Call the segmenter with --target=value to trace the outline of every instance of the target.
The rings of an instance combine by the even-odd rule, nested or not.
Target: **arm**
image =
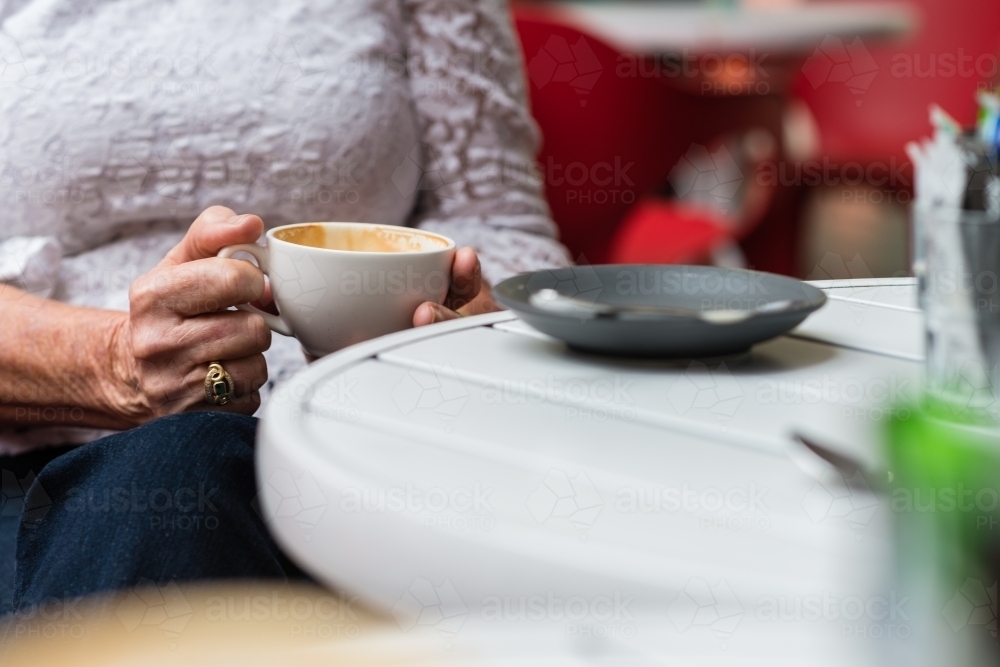
[[[529,113],[523,68],[506,3],[502,0],[404,0],[408,15],[408,69],[422,133],[422,157],[425,171],[435,175],[422,183],[415,219],[417,226],[454,238],[459,245],[471,246],[479,253],[485,282],[494,284],[518,272],[569,265],[566,249],[556,240],[557,232],[544,199],[542,180],[534,162],[539,134]]]
[[[128,314],[72,306],[34,296],[8,285],[0,285],[0,339],[6,343],[0,346],[0,427],[18,427],[45,425],[68,425],[115,429],[131,426],[119,415],[120,389],[111,379],[125,375],[112,351],[117,349]]]
[[[214,258],[223,246],[256,241],[264,227],[257,216],[237,216],[227,209],[216,207],[206,210],[192,225],[187,235],[155,269],[137,279],[130,289],[130,313],[83,308],[36,297],[8,285],[0,285],[0,421],[0,428],[63,425],[119,429],[129,428],[162,415],[209,408],[252,414],[259,404],[258,390],[268,377],[262,352],[270,346],[270,332],[259,315],[227,309],[231,306],[259,299],[265,292],[261,271],[246,262]],[[209,362],[221,360],[236,383],[235,402],[219,407],[206,404],[203,385]]]

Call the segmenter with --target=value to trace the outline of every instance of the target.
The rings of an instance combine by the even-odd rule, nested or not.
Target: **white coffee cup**
[[[246,252],[254,257],[263,273],[268,276],[273,296],[280,314],[276,316],[249,305],[239,308],[260,314],[271,329],[278,333],[297,338],[308,354],[319,357],[356,343],[411,327],[415,309],[425,301],[442,303],[449,289],[455,244],[451,239],[432,233],[399,226],[351,222],[322,222],[288,225],[272,229],[266,235],[266,247],[253,244],[229,246],[218,252],[220,258],[231,258],[235,253]]]

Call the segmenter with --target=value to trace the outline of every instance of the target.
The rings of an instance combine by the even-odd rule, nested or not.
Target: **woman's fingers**
[[[234,380],[234,394],[237,399],[246,397],[256,392],[267,382],[268,376],[266,361],[263,354],[256,354],[251,356],[219,362]],[[207,363],[204,367],[207,376]]]
[[[169,312],[185,317],[224,310],[232,306],[249,303],[258,299],[264,294],[264,278],[260,270],[248,262],[238,260],[211,258],[186,263],[182,265],[156,268],[135,281],[130,291],[130,308],[133,313]]]
[[[205,363],[194,365],[183,378],[166,375],[156,377],[148,376],[146,389],[154,399],[154,406],[165,414],[194,409],[211,409],[218,408],[243,414],[252,414],[260,406],[259,390],[267,381],[268,376],[266,361],[262,353],[241,358],[217,360],[234,381],[233,398],[224,406],[216,406],[207,400],[205,385],[209,364]]]
[[[238,358],[263,352],[270,347],[271,333],[261,315],[240,311],[224,311],[179,320],[164,317],[148,318],[132,331],[132,353],[135,358],[155,364],[163,364],[166,370],[184,368],[221,359]]]
[[[471,248],[466,247],[458,250],[455,255],[452,267],[452,277],[450,289],[444,304],[448,308],[456,310],[471,301],[478,295],[482,284],[480,263],[476,252]]]
[[[272,332],[259,314],[242,311],[225,311],[186,319],[174,329],[174,343],[184,350],[183,355],[194,363],[209,363],[223,359],[238,359],[259,354],[270,348]]]
[[[204,378],[208,372],[208,364],[202,364],[196,368],[201,374],[201,385],[193,392],[196,397],[195,408],[200,409],[218,410],[249,415],[253,415],[260,406],[260,397],[259,390],[266,382],[268,377],[266,361],[262,353],[237,359],[223,360],[219,362],[233,380],[234,387],[233,396],[225,405],[218,406],[208,403],[204,388]]]
[[[255,391],[240,398],[234,398],[224,405],[214,405],[210,403],[202,402],[194,408],[194,410],[219,411],[246,415],[251,416],[255,413],[260,406],[261,401],[259,391]]]
[[[491,292],[482,279],[481,265],[477,255],[473,249],[466,247],[457,252],[453,261],[451,287],[443,305],[427,302],[420,305],[413,315],[413,325],[417,327],[458,318],[464,316],[493,312],[500,309],[493,300]]]
[[[212,206],[201,213],[191,226],[182,241],[167,254],[159,266],[172,266],[216,256],[221,249],[227,246],[256,242],[264,232],[264,223],[257,215],[238,215],[230,209],[222,206]]]
[[[263,295],[258,300],[251,302],[251,305],[271,314],[278,315],[280,314],[274,301],[273,295],[269,281],[265,281],[265,286]]]
[[[216,254],[225,246],[256,241],[264,230],[260,217],[250,215],[240,216],[225,207],[212,207],[203,212],[193,224],[184,238],[157,267],[134,281],[130,291],[130,310],[123,365],[133,378],[129,384],[137,388],[137,410],[154,417],[183,411],[219,408],[251,415],[260,404],[258,389],[267,381],[267,367],[262,353],[270,347],[271,333],[260,314],[228,311],[230,307],[255,302],[266,295],[265,280],[259,268],[247,262],[217,258]],[[206,397],[204,385],[210,362],[221,362],[234,381],[233,399],[225,406],[214,406]]]
[[[433,302],[425,302],[417,308],[414,314],[413,321],[413,326],[418,327],[459,318],[459,313]]]
[[[471,316],[500,311],[502,308],[494,301],[492,292],[488,285],[483,283],[479,293],[475,298],[460,309],[458,313],[462,316]]]
[[[188,366],[184,372],[175,371],[171,364],[148,364],[142,375],[142,387],[155,414],[170,414],[192,409],[202,409],[212,405],[207,399],[205,391],[205,381],[208,375],[209,361]],[[245,357],[232,359],[221,358],[211,359],[221,364],[234,380],[234,403],[252,402],[254,394],[267,382],[268,376],[266,361],[263,354],[254,354]]]

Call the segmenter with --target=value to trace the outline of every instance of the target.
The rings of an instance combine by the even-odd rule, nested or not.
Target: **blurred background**
[[[540,160],[553,213],[567,245],[579,263],[628,262],[708,263],[748,267],[814,279],[884,277],[909,273],[908,209],[912,198],[912,168],[904,150],[907,143],[931,134],[927,109],[935,102],[965,126],[975,122],[977,92],[997,85],[1000,51],[1000,4],[992,0],[913,0],[890,2],[847,0],[649,0],[642,2],[518,2],[512,5],[525,56],[534,114],[545,136]]]
[[[695,263],[746,267],[820,281],[910,275],[913,171],[905,146],[931,134],[930,105],[938,105],[961,125],[974,125],[978,93],[1000,84],[1000,2],[997,0],[515,0],[511,7],[522,50],[533,113],[543,137],[537,164],[562,238],[577,263]],[[469,613],[448,581],[433,589],[422,578],[405,591],[393,612],[397,626],[356,600],[312,587],[179,589],[175,584],[125,591],[117,598],[0,627],[0,664],[279,664],[293,654],[297,664],[497,664],[532,657],[534,664],[583,664],[565,656],[595,655],[599,664],[616,664],[596,635],[568,634],[562,619],[528,633],[522,625],[455,632]],[[879,562],[893,529],[883,514],[872,520],[882,492],[896,473],[897,486],[918,491],[967,489],[991,491],[993,501],[983,512],[893,509],[903,517],[899,553],[916,556],[917,565],[903,573],[922,585],[940,573],[948,605],[911,603],[924,617],[949,623],[957,645],[960,628],[985,629],[995,665],[1000,456],[995,428],[967,441],[931,421],[898,419],[889,439],[894,473],[835,456],[830,461],[840,482],[824,485],[799,477],[779,501],[810,511],[805,500],[818,489],[825,504],[809,524],[787,523],[783,537],[830,516],[841,520],[818,552],[843,565],[845,578],[891,578],[873,567],[871,573],[854,564],[873,553]],[[797,394],[781,406],[750,394],[774,378],[814,383],[838,358],[810,342],[791,341],[787,360],[774,349],[710,368],[693,360],[689,366],[615,367],[615,389],[619,376],[667,379],[657,389],[669,420],[710,415],[712,427],[690,432],[707,441],[732,427],[736,438],[756,420],[721,422],[724,402],[761,412],[760,423],[800,412],[831,417],[811,426],[860,449],[868,427],[882,428],[898,407],[893,396],[858,405],[848,400],[824,398],[819,406]],[[640,620],[637,645],[688,656],[688,664],[723,664],[734,624],[742,621],[748,647],[762,656],[773,648],[847,665],[841,654],[873,636],[849,634],[864,625],[788,624],[725,609],[736,598],[712,571],[712,590],[701,597],[685,588],[676,599],[702,618],[703,610],[721,608],[718,619],[697,622],[713,630],[710,644],[698,639],[703,635],[664,634],[670,608]],[[915,303],[900,307],[907,293],[916,298],[916,285],[871,287],[887,298],[885,310],[843,297],[858,332],[924,335]],[[865,347],[842,354],[842,388],[863,386],[866,392],[889,375],[904,388],[919,372],[919,354],[858,357]],[[921,664],[919,652],[935,642],[915,620],[911,652],[892,664]],[[767,459],[767,477],[742,466],[738,474],[780,480],[783,468]],[[952,643],[940,643],[949,659],[936,664],[963,664]],[[681,410],[667,392],[689,390],[690,402]],[[431,641],[409,628],[443,624]],[[725,543],[712,523],[707,549]],[[304,620],[273,610],[301,605]],[[841,643],[819,643],[839,629]],[[789,554],[792,538],[774,552]],[[417,390],[447,394],[432,384]],[[553,426],[573,435],[566,421]],[[878,320],[883,311],[899,318]]]

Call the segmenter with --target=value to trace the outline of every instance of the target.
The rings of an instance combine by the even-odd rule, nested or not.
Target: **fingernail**
[[[226,220],[227,223],[234,226],[241,224],[248,217],[248,213],[243,215],[234,216]]]

